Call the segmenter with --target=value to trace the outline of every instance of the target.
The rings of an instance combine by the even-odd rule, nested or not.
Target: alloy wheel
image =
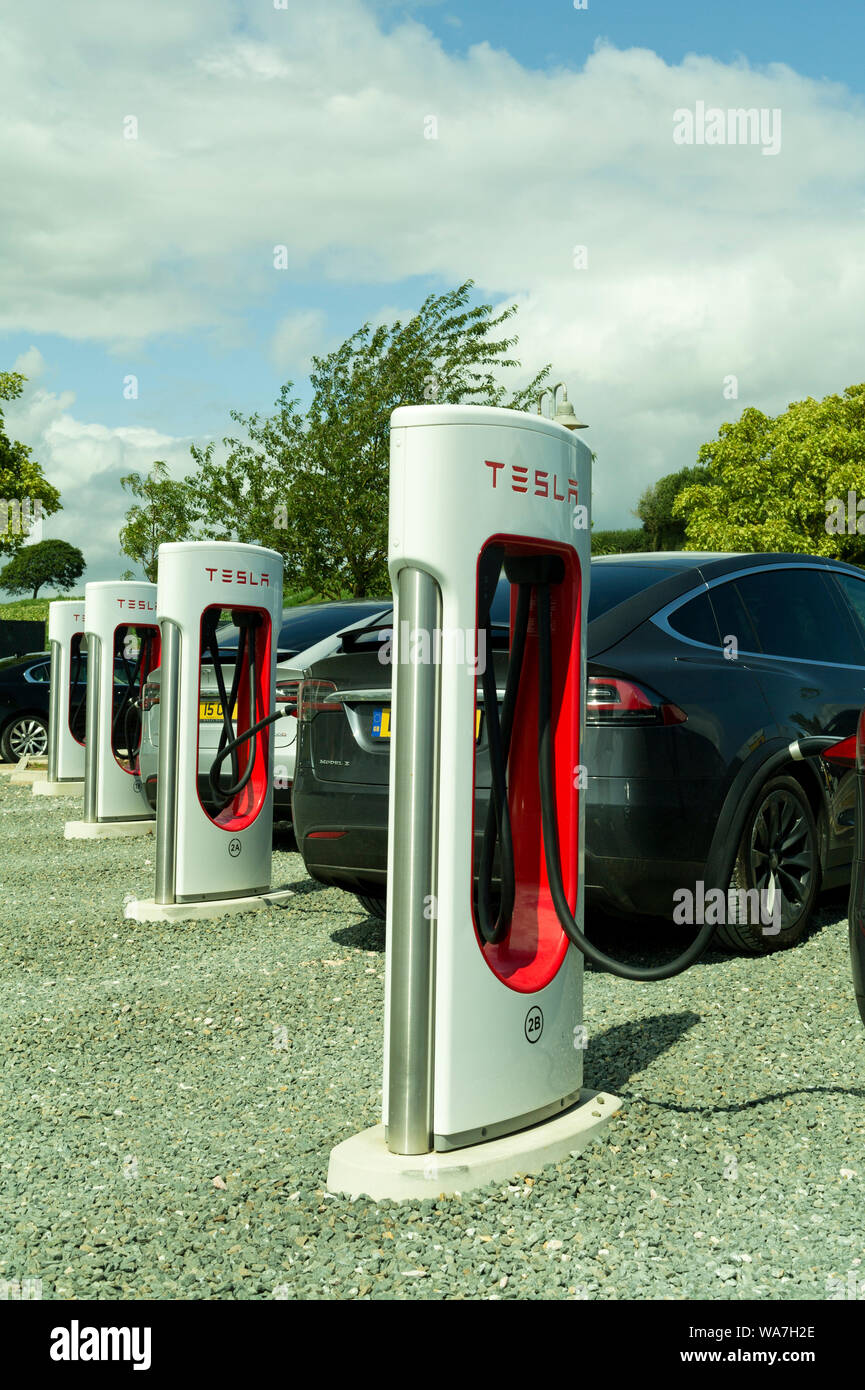
[[[817,867],[817,851],[800,802],[785,790],[775,789],[763,800],[753,821],[750,840],[750,857],[754,886],[759,890],[768,914],[774,914],[776,898],[781,897],[781,930],[789,928],[803,911]]]
[[[47,748],[47,731],[44,724],[38,719],[28,716],[17,720],[10,729],[8,736],[8,745],[15,761],[24,756],[43,756]]]

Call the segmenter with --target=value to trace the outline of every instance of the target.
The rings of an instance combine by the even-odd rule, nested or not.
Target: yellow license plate
[[[223,711],[221,701],[201,701],[199,707],[199,715],[200,721],[208,722],[215,721],[221,721],[223,718]],[[234,719],[236,719],[236,708],[235,706]]]
[[[391,735],[391,712],[389,708],[376,708],[373,712],[373,719],[371,732],[374,739],[389,739]],[[476,711],[476,726],[475,735],[477,740],[480,734],[482,711],[479,707]]]

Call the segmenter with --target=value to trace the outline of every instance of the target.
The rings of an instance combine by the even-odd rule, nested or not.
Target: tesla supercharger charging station
[[[282,615],[283,559],[277,552],[253,545],[228,542],[167,543],[159,547],[157,609],[162,631],[157,802],[156,885],[154,899],[128,902],[125,916],[138,921],[181,920],[212,917],[278,903],[290,895],[289,890],[271,891],[273,747],[274,743],[276,650]],[[218,715],[225,730],[217,769],[212,750],[199,749],[203,666],[221,683]],[[237,655],[220,654],[217,626],[224,613],[238,630]]]
[[[34,783],[33,795],[78,795],[84,791],[84,727],[85,687],[83,678],[86,670],[85,605],[83,600],[57,600],[49,604],[48,631],[50,658],[49,718],[46,779]]]
[[[141,794],[138,760],[141,722],[139,701],[147,676],[160,662],[160,638],[156,612],[156,585],[139,581],[103,581],[85,585],[85,633],[87,644],[87,681],[83,820],[66,822],[66,839],[99,838],[152,834],[155,820]]]
[[[513,714],[507,801],[512,835],[515,894],[509,930],[502,940],[486,941],[479,928],[473,862],[479,688],[494,658],[477,635],[479,609],[489,602],[502,563],[515,583],[528,565],[554,566],[559,577],[551,607],[556,807],[563,878],[570,909],[582,921],[583,819],[580,761],[585,695],[585,627],[589,585],[591,453],[568,429],[543,417],[483,406],[400,407],[391,418],[389,567],[395,594],[393,665],[394,692],[390,784],[383,1124],[343,1142],[330,1154],[329,1189],[395,1199],[459,1191],[542,1167],[582,1148],[615,1111],[615,1097],[583,1090],[582,957],[566,939],[551,902],[542,846],[537,753],[538,687],[529,679],[519,689]],[[537,614],[532,606],[525,638],[524,667],[535,669],[538,638]],[[513,652],[517,600],[512,589],[511,648]]]

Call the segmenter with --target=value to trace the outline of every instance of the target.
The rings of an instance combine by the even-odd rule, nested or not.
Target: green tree
[[[647,540],[646,549],[651,550],[676,550],[683,547],[686,539],[686,518],[673,512],[673,504],[684,489],[709,480],[710,470],[707,466],[696,465],[663,476],[645,490],[638,503],[635,514],[642,523]]]
[[[525,409],[533,405],[550,372],[547,365],[523,388],[510,392],[500,375],[521,365],[510,354],[518,339],[496,335],[517,311],[514,305],[495,315],[490,305],[468,306],[471,280],[445,294],[428,296],[413,319],[374,329],[366,323],[327,357],[313,357],[310,406],[302,413],[291,382],[284,384],[273,417],[231,415],[247,438],[226,438],[226,461],[217,461],[213,445],[191,449],[199,469],[192,482],[205,536],[268,544],[284,556],[290,588],[308,587],[330,597],[347,591],[356,596],[387,592],[387,510],[390,413],[401,404],[474,403]]]
[[[187,481],[173,481],[165,461],[156,461],[147,476],[134,472],[121,478],[123,488],[139,499],[126,513],[126,523],[120,531],[121,551],[142,566],[149,582],[156,582],[158,548],[161,543],[188,540],[192,532],[194,501]]]
[[[46,480],[40,466],[31,456],[32,450],[20,442],[11,440],[6,433],[3,411],[0,406],[0,553],[15,553],[27,544],[28,532],[27,518],[34,521],[39,513],[43,516],[51,515],[61,508],[59,491]],[[0,372],[0,402],[14,400],[21,395],[26,378],[18,372]]]
[[[11,593],[22,593],[32,590],[31,597],[35,599],[41,586],[49,583],[62,590],[71,588],[84,571],[85,563],[82,552],[76,547],[61,539],[48,539],[22,548],[0,571],[0,587]]]
[[[650,550],[656,548],[648,543],[646,532],[640,528],[613,530],[592,530],[591,539],[591,550],[593,556],[630,553]]]
[[[775,418],[750,407],[737,422],[722,425],[715,440],[703,445],[697,458],[709,469],[709,479],[681,490],[673,505],[674,514],[687,518],[687,549],[796,552],[835,557],[861,563],[865,560],[865,515],[853,508],[853,534],[848,533],[848,493],[865,500],[865,384],[847,387],[842,395],[830,395],[819,401],[809,398],[792,404]],[[839,506],[844,510],[844,533],[837,526]]]

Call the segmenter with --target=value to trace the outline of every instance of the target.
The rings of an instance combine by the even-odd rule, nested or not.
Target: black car
[[[45,755],[47,747],[50,677],[50,656],[46,653],[35,653],[24,656],[15,656],[0,660],[0,761],[16,762],[24,755],[41,757]]]
[[[855,779],[856,801],[853,862],[848,909],[849,943],[854,990],[861,1019],[865,1024],[865,708],[860,714],[856,733],[824,751],[822,756],[833,766],[852,770]]]
[[[769,933],[761,921],[727,920],[717,928],[723,941],[740,949],[763,952],[795,943],[804,933],[819,889],[845,883],[850,876],[854,791],[852,774],[814,758],[798,759],[788,746],[799,736],[822,733],[844,739],[855,730],[865,684],[865,573],[844,563],[801,555],[662,553],[601,557],[592,561],[587,649],[585,884],[587,904],[626,914],[671,915],[681,889],[756,888],[783,903],[781,919]],[[301,731],[293,793],[295,831],[307,868],[316,879],[355,891],[372,910],[382,911],[387,861],[388,744],[379,731],[389,714],[390,672],[378,659],[378,632],[363,646],[315,664],[301,690]],[[483,733],[478,744],[476,838],[483,832],[486,798]],[[507,653],[495,653],[497,685],[503,685]]]
[[[0,660],[0,761],[17,762],[24,754],[41,758],[47,753],[50,692],[50,654],[44,652]],[[67,711],[70,730],[81,744],[85,743],[87,679],[87,653],[84,644],[78,644],[72,657]],[[129,661],[117,654],[114,672],[114,703],[116,711],[125,706],[132,672]],[[137,738],[135,710],[123,730]]]

